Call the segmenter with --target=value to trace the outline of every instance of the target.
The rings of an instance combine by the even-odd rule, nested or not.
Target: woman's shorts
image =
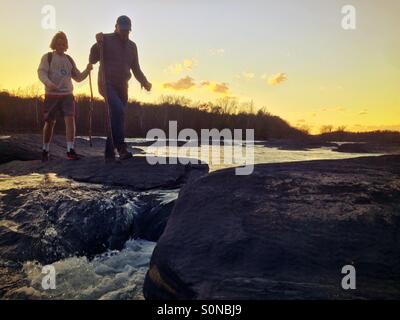
[[[52,121],[56,120],[57,115],[59,114],[64,117],[75,116],[75,100],[73,95],[57,96],[52,96],[46,95],[44,102],[44,122]]]

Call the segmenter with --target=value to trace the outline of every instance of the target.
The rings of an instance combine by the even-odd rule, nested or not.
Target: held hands
[[[87,66],[86,71],[89,72],[93,70],[93,65],[89,63]]]
[[[104,37],[103,33],[100,33],[96,34],[96,40],[98,44],[102,44],[104,39]]]

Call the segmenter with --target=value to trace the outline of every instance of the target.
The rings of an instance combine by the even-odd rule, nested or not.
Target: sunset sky
[[[57,30],[66,31],[70,44],[69,54],[75,59],[81,71],[87,65],[89,51],[97,32],[113,32],[117,16],[124,14],[132,17],[134,29],[131,38],[138,46],[140,63],[143,71],[154,87],[153,93],[144,93],[134,78],[130,83],[130,97],[145,102],[159,101],[160,95],[176,95],[188,97],[195,101],[212,101],[224,97],[232,97],[241,102],[254,101],[256,108],[266,107],[268,111],[283,118],[295,126],[308,126],[315,134],[322,125],[344,126],[353,131],[383,129],[400,130],[400,0],[282,0],[278,1],[260,0],[216,0],[212,1],[176,0],[121,0],[107,1],[45,0],[1,0],[0,9],[0,90],[14,90],[39,84],[36,71],[42,55],[49,51],[49,42]],[[356,8],[356,30],[344,30],[341,24],[343,16],[341,8],[349,4]],[[42,29],[43,5],[52,5],[56,10],[56,30]],[[89,93],[88,80],[81,84],[75,84],[75,93]]]

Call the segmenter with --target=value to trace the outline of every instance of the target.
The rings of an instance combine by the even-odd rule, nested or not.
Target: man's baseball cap
[[[127,30],[131,31],[132,30],[132,26],[131,19],[129,17],[125,16],[120,16],[117,20],[117,24],[120,28],[122,30]]]

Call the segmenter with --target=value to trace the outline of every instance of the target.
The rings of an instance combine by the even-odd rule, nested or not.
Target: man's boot
[[[106,164],[113,163],[117,161],[116,156],[114,152],[110,152],[107,150],[106,149],[105,156],[105,162]]]
[[[124,144],[119,147],[118,146],[118,151],[120,160],[125,160],[129,159],[133,157],[132,153],[127,150],[127,148],[126,144]]]
[[[43,150],[42,153],[42,162],[44,163],[49,161],[49,152],[45,150]]]

